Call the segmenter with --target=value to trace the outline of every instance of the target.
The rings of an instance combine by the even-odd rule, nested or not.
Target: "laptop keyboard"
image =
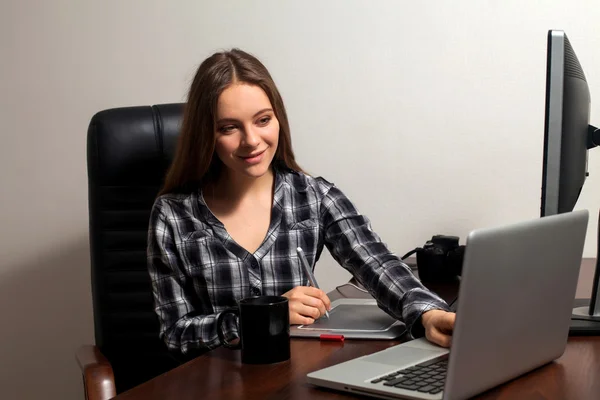
[[[372,380],[371,383],[376,384],[381,384],[388,386],[425,393],[436,394],[443,391],[447,368],[448,354],[443,357],[425,362],[393,372],[385,376]]]

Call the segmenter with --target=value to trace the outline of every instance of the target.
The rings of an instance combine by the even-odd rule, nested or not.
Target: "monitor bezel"
[[[562,147],[564,80],[565,37],[564,31],[549,31],[548,36],[547,56],[546,87],[544,142],[542,181],[541,216],[554,215],[559,213],[560,186],[560,166]]]

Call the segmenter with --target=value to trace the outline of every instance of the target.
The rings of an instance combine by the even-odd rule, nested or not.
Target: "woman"
[[[316,264],[324,245],[340,265],[346,268],[375,297],[386,312],[404,321],[414,336],[425,335],[430,341],[449,347],[454,318],[442,300],[422,286],[405,264],[392,254],[371,229],[368,219],[361,215],[341,191],[325,179],[307,176],[297,164],[292,150],[288,120],[282,99],[267,69],[254,57],[241,50],[213,54],[200,65],[190,89],[177,150],[162,190],[153,207],[149,229],[148,263],[161,330],[161,335],[170,349],[184,353],[220,346],[215,323],[218,314],[243,298],[255,295],[282,295],[289,298],[290,324],[311,324],[330,308],[330,301],[323,291],[309,286],[295,251],[298,246],[302,247],[311,265]],[[226,327],[226,336],[231,339],[237,336],[236,325],[230,320]]]

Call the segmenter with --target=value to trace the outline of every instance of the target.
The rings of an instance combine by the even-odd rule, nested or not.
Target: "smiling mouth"
[[[264,150],[259,152],[251,155],[243,156],[239,156],[240,158],[247,159],[251,159],[259,156],[263,154],[266,150],[266,149]]]

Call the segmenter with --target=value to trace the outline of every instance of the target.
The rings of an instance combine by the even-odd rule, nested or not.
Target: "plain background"
[[[82,399],[82,383],[73,357],[77,346],[94,342],[90,290],[85,142],[87,125],[94,112],[113,107],[185,101],[187,88],[198,64],[215,50],[239,47],[258,56],[270,70],[286,102],[297,159],[304,168],[337,184],[371,220],[374,229],[399,256],[438,233],[465,236],[470,230],[539,216],[544,117],[546,45],[548,29],[565,29],[587,75],[592,95],[592,123],[600,124],[600,62],[600,8],[596,1],[295,1],[65,1],[3,0],[0,4],[0,121],[2,129],[0,152],[0,316],[0,386],[5,399]],[[592,216],[584,256],[595,256],[600,174],[600,152],[590,152],[590,176],[576,208],[588,208]],[[350,276],[325,254],[316,271],[324,290],[331,290]]]

